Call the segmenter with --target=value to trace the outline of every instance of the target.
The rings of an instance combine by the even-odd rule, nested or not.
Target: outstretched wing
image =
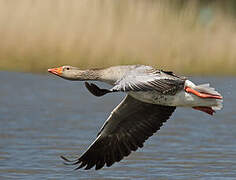
[[[178,90],[184,88],[185,78],[183,78],[179,77],[172,72],[158,70],[151,68],[148,69],[136,69],[125,75],[121,80],[117,81],[115,85],[111,90],[112,91],[126,91],[124,92],[133,91],[152,91],[154,90],[162,94],[169,94],[174,95]]]
[[[97,138],[90,146],[84,154],[72,163],[73,165],[80,164],[76,169],[86,166],[85,169],[90,169],[95,166],[95,170],[101,169],[105,164],[109,167],[114,163],[120,161],[123,157],[128,156],[131,152],[137,150],[139,146],[141,148],[146,139],[153,135],[171,115],[174,111],[176,107],[166,106],[159,105],[146,103],[139,101],[135,99],[128,94],[125,99],[114,109],[109,117],[106,121],[98,134]],[[62,157],[65,161],[70,161],[63,157]]]

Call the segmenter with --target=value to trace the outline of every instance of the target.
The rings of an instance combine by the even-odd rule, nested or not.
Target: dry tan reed
[[[68,64],[84,68],[87,67],[97,67],[121,64],[133,64],[135,63],[152,65],[164,69],[169,69],[186,74],[236,74],[236,26],[235,21],[230,16],[219,9],[211,6],[211,9],[204,9],[200,11],[197,7],[197,1],[191,1],[180,11],[172,7],[174,1],[156,0],[72,0],[0,0],[0,69],[5,70],[11,70],[37,72],[42,72],[51,67]]]

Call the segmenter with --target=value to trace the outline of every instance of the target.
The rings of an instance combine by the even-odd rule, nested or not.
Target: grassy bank
[[[126,1],[108,0],[72,0],[68,1],[64,0],[55,0],[39,1],[24,0],[18,1],[0,0],[0,70],[12,70],[32,72],[44,72],[47,68],[67,64],[84,68],[89,67],[97,67],[121,64],[149,64],[164,69],[170,69],[182,74],[213,74],[236,75],[236,25],[235,20],[228,14],[213,5],[199,9],[197,1],[190,1],[180,10],[173,7],[173,1],[158,0],[154,1],[130,0]]]

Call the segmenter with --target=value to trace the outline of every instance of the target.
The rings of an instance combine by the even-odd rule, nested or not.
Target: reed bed
[[[63,65],[71,65],[83,68],[92,67],[104,67],[112,65],[125,64],[148,64],[162,69],[173,70],[179,73],[186,74],[211,74],[236,75],[236,23],[232,16],[213,5],[199,9],[198,1],[190,1],[184,5],[181,9],[175,8],[177,1],[157,0],[61,0],[49,0],[45,1],[35,0],[23,0],[19,1],[15,0],[0,0],[0,70],[11,70],[31,72],[46,72],[46,68]]]

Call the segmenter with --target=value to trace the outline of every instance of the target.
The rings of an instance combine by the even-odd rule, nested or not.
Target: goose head
[[[55,68],[48,69],[48,73],[49,72],[58,76],[65,79],[70,80],[80,81],[91,80],[96,80],[98,78],[98,74],[96,70],[82,70],[76,67],[65,65],[67,66],[63,66]]]

